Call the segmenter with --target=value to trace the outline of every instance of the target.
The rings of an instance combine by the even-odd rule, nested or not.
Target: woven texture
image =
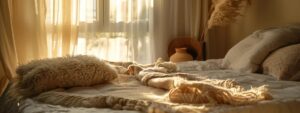
[[[89,86],[104,83],[112,80],[116,78],[117,74],[114,69],[113,69],[108,65],[104,62],[99,60],[95,57],[87,56],[75,56],[73,57],[64,57],[49,59],[36,60],[24,65],[19,66],[17,69],[18,79],[15,83],[15,88],[17,92],[26,97],[31,97],[43,92],[58,88],[65,88],[85,86]]]
[[[266,74],[271,75],[280,80],[295,80],[299,81],[300,79],[300,68],[299,70],[300,64],[300,44],[296,44],[294,45],[288,46],[278,50],[274,52],[264,61],[263,66],[263,73]]]

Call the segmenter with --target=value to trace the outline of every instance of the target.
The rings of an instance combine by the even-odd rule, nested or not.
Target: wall
[[[171,41],[176,38],[181,37],[192,37],[196,38],[200,35],[199,31],[201,31],[203,25],[199,24],[202,23],[207,19],[203,17],[209,14],[207,14],[208,6],[207,8],[208,0],[155,0],[154,3],[154,22],[152,26],[154,28],[153,31],[153,44],[155,44],[153,54],[155,56],[154,60],[160,57],[164,59],[165,60],[169,60],[168,54],[168,46]]]
[[[223,58],[229,49],[241,40],[254,31],[263,28],[273,26],[278,26],[290,24],[295,23],[300,23],[300,0],[252,0],[252,5],[246,9],[246,12],[243,17],[239,18],[238,22],[233,23],[229,26],[225,27],[221,27],[215,28],[210,31],[210,36],[208,40],[208,58]]]

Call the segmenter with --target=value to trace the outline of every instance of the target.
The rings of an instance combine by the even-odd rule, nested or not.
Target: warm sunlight
[[[151,41],[150,32],[150,24],[153,20],[149,20],[153,18],[152,16],[153,0],[69,0],[65,1],[61,0],[49,0],[41,1],[35,0],[36,13],[42,17],[45,16],[45,32],[47,37],[46,41],[48,50],[47,52],[49,57],[60,56],[67,54],[88,54],[97,56],[98,58],[117,61],[128,61],[134,59],[139,59],[145,62],[147,62],[151,56],[149,51],[151,50],[150,46]],[[70,45],[72,43],[76,43],[76,45],[70,46],[68,42],[64,42],[70,39],[65,40],[66,37],[71,39]],[[45,13],[42,13],[43,9],[41,5],[47,6]],[[65,31],[71,32],[66,34]],[[69,49],[62,49],[66,47]],[[144,57],[145,55],[149,57]]]
[[[125,34],[121,32],[119,33],[96,33],[96,35],[90,34],[82,34],[82,36],[86,36],[89,38],[81,37],[78,40],[78,45],[76,49],[75,54],[86,54],[93,55],[101,59],[103,59],[113,61],[128,61],[128,60],[130,53],[129,51],[123,51],[129,49],[127,45],[129,44],[128,39],[124,38],[125,36]],[[89,36],[89,35],[93,35],[94,36]],[[114,38],[109,38],[112,37]]]
[[[69,6],[63,5],[65,1],[59,0],[46,0],[46,1],[45,5],[47,6],[46,11],[46,23],[48,24],[57,25],[62,24],[64,20],[63,19],[62,17],[68,15],[69,17],[67,18],[71,18],[71,21],[72,25],[77,25],[78,23],[78,19],[79,1],[80,1],[80,4],[87,4],[92,5],[94,4],[87,1],[93,1],[91,0],[86,0],[83,2],[82,2],[83,0],[71,0],[71,2]],[[91,11],[90,13],[88,13],[89,16],[93,16],[93,14]],[[86,8],[83,9],[89,10],[87,12],[92,9]],[[88,19],[84,18],[85,20],[83,21],[89,21]],[[80,10],[80,13],[86,13],[81,11],[83,10]],[[70,11],[72,13],[67,13]],[[36,3],[37,5],[37,0]],[[92,6],[91,8],[93,8]],[[92,14],[90,14],[91,12]]]
[[[96,4],[99,3],[95,0],[80,0],[79,12],[80,20],[79,18],[80,22],[82,22],[91,23],[95,21],[96,21]]]
[[[252,113],[300,113],[300,23],[299,6],[300,0],[0,0],[0,113],[134,113]]]
[[[126,17],[127,16],[131,16],[131,11],[129,10],[128,13],[129,11],[128,15],[125,16],[126,12],[124,15],[123,10],[124,12],[129,9],[126,8],[126,6],[122,5],[123,3],[127,2],[127,1],[125,0],[111,0],[109,1],[110,3],[110,9],[109,7],[110,12],[109,10],[110,16],[110,21],[118,23],[118,22],[125,21]],[[128,1],[129,2],[132,0],[130,0]],[[129,18],[128,21],[130,21],[129,19],[131,18]],[[130,3],[128,4],[131,5]]]
[[[147,8],[153,5],[150,5],[153,3],[152,0],[111,0],[109,1],[110,5],[110,9],[109,7],[110,13],[110,21],[113,22],[117,22],[115,23],[122,22],[126,22],[139,21],[147,19],[145,14],[150,13],[145,9]]]
[[[75,54],[85,54],[94,55],[98,57],[98,58],[115,61],[128,61],[132,59],[137,58],[146,59],[140,55],[148,53],[145,53],[151,49],[146,46],[150,44],[149,41],[149,14],[150,16],[149,9],[152,6],[153,0],[80,0],[79,8],[80,22],[79,26],[81,27],[79,30],[77,46],[75,50]],[[110,4],[107,6],[105,5]]]

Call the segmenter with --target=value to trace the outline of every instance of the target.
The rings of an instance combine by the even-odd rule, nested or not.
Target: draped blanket
[[[100,94],[96,96],[86,96],[70,93],[63,88],[43,92],[38,95],[30,98],[36,101],[49,104],[60,105],[67,107],[75,107],[98,108],[107,108],[119,110],[131,110],[145,112],[187,112],[186,109],[179,109],[180,104],[206,104],[215,106],[216,105],[225,104],[237,106],[257,103],[259,101],[272,99],[272,97],[265,86],[263,86],[246,90],[236,82],[233,80],[224,80],[208,79],[198,78],[191,74],[177,72],[177,68],[174,63],[158,61],[152,65],[144,65],[132,64],[127,67],[114,64],[116,69],[121,70],[128,70],[126,71],[119,71],[118,79],[115,80],[110,83],[105,83],[108,85],[119,85],[121,79],[123,84],[126,84],[126,78],[128,83],[135,81],[140,82],[143,87],[152,87],[152,90],[157,89],[164,93],[164,96],[159,100],[145,98],[134,98],[136,97],[127,98],[116,96],[112,93],[104,94],[110,90],[105,90],[106,85],[103,86],[104,91]],[[139,93],[138,91],[134,93]]]
[[[147,69],[147,68],[141,71],[136,75],[139,81],[140,81],[145,85],[157,88],[165,89],[170,91],[168,96],[171,102],[180,103],[203,104],[203,103],[216,104],[221,104],[242,105],[256,103],[257,101],[264,100],[272,99],[272,97],[264,86],[259,87],[250,89],[251,90],[246,90],[236,82],[232,80],[226,80],[204,79],[194,78],[191,74],[183,73],[176,73],[174,68],[174,64],[168,62],[164,62]],[[134,68],[133,66],[128,68]]]

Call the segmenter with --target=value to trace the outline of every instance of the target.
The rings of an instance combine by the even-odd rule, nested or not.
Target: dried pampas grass
[[[208,21],[208,29],[209,29],[215,26],[222,26],[227,25],[232,22],[236,21],[236,19],[237,17],[242,15],[243,9],[250,4],[250,0],[212,0],[212,9],[213,9],[209,20]]]

